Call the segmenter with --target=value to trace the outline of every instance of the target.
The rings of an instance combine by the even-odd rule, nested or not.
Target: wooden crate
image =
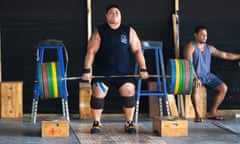
[[[160,111],[159,108],[159,101],[157,96],[149,96],[149,116],[150,118],[154,118],[155,116],[159,116]],[[153,91],[157,89],[157,83],[155,82],[148,82],[148,90]]]
[[[158,96],[149,96],[149,116],[150,118],[154,118],[155,116],[159,116],[160,112],[159,107],[159,103]],[[169,94],[168,97],[168,101],[170,113],[171,116],[177,117],[179,116],[176,103],[175,98],[175,96],[171,94]],[[148,90],[149,90],[153,91],[157,89],[157,83],[155,82],[148,82]],[[167,115],[166,111],[166,107],[165,100],[166,99],[162,98],[162,102],[163,112],[164,115]]]
[[[153,120],[153,131],[157,131],[158,132],[160,136],[172,137],[175,136],[187,136],[188,134],[188,122],[187,120],[179,119],[170,118],[164,117],[155,117]]]
[[[66,120],[55,120],[49,121],[51,120],[46,120],[41,122],[41,136],[44,137],[68,137],[69,135],[69,122]]]
[[[88,85],[80,84],[79,95],[79,105],[80,119],[83,119],[88,117],[91,116],[91,112],[90,101],[92,93],[91,87]]]
[[[199,97],[200,95],[199,102],[199,109],[200,117],[205,118],[206,118],[207,112],[207,91],[205,87],[203,85],[200,89],[200,93]],[[191,99],[191,95],[185,95],[184,104],[185,104],[184,109],[185,107],[185,112],[183,116],[183,117],[188,118],[195,118],[195,113]]]
[[[1,105],[1,118],[22,118],[23,116],[23,101],[22,97],[23,93],[23,82],[2,82],[0,83]]]

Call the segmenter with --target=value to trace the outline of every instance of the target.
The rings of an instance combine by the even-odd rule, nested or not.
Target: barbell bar
[[[90,77],[94,79],[103,78],[122,78],[120,77],[127,78],[140,78],[140,76],[138,75],[119,75],[105,76],[97,76],[93,75]],[[149,78],[171,78],[171,76],[169,75],[164,75],[166,76],[160,75],[155,75],[149,74]],[[78,79],[82,80],[81,76],[78,76],[74,77],[65,77],[60,80],[78,80]]]
[[[122,78],[120,77],[125,78],[140,78],[140,76],[138,75],[120,75],[104,76],[98,76],[92,75],[91,77],[92,79],[105,78]],[[83,78],[80,76],[76,76],[74,77],[64,77],[60,79],[63,80],[82,80],[84,82],[86,81],[81,79]],[[171,78],[171,76],[169,75],[164,75],[166,76],[160,75],[155,75],[149,74],[149,76],[148,74],[149,78]],[[41,82],[37,80],[36,80],[33,82]],[[40,74],[40,78],[42,79],[42,77]],[[88,82],[87,80],[86,82]]]
[[[173,94],[191,94],[192,90],[193,82],[193,66],[191,61],[190,60],[180,59],[171,59],[168,61],[167,68],[167,74],[165,75],[155,75],[149,74],[149,78],[166,78],[167,80],[167,85],[168,93]],[[78,79],[82,80],[81,76],[71,77],[62,77],[61,69],[61,65],[59,63],[53,62],[45,62],[47,63],[38,64],[38,69],[37,74],[38,72],[38,78],[35,82],[39,83],[39,87],[40,95],[41,98],[55,98],[62,97],[63,93],[64,93],[63,86],[63,82],[66,82],[66,80],[78,80]],[[91,78],[116,78],[121,77],[136,78],[140,78],[140,76],[138,75],[123,75],[101,76],[96,76],[92,75]]]

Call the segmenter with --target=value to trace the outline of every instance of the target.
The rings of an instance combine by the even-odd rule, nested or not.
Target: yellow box
[[[54,120],[52,121],[42,121],[41,124],[41,136],[44,137],[68,137],[69,135],[69,122],[66,120]]]
[[[178,136],[187,136],[188,134],[188,121],[186,120],[172,118],[162,117],[154,117],[153,122],[153,130],[158,132],[160,136],[165,136],[169,137]]]
[[[0,109],[1,107],[0,115],[1,113],[1,118],[22,118],[23,116],[23,101],[22,97],[23,93],[23,82],[18,82],[11,81],[7,82],[0,82],[0,96],[1,104]]]

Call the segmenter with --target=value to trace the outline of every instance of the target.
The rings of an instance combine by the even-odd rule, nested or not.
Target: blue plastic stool
[[[45,40],[40,42],[37,51],[37,64],[42,64],[43,62],[44,54],[44,50],[51,49],[56,49],[57,53],[57,56],[58,70],[60,70],[61,76],[59,77],[63,78],[68,76],[65,75],[67,75],[65,70],[64,67],[63,50],[62,50],[64,46],[62,42],[63,41],[55,40]],[[34,123],[36,123],[36,119],[37,115],[38,104],[40,93],[40,88],[38,74],[38,68],[37,66],[36,76],[34,86],[34,96],[32,106],[31,122]],[[68,100],[67,96],[68,96],[66,80],[62,80],[62,79],[60,80],[61,86],[61,94],[57,95],[59,96],[57,97],[62,99],[62,107],[63,115],[68,121],[70,120],[69,117]],[[67,55],[66,49],[65,48],[66,60],[68,60]],[[67,68],[67,65],[66,66]]]
[[[138,81],[136,93],[136,100],[135,119],[135,123],[139,122],[138,121],[139,105],[141,96],[158,96],[159,102],[160,116],[163,116],[162,99],[162,97],[164,97],[166,105],[167,116],[168,115],[169,117],[170,113],[169,109],[168,100],[167,85],[165,71],[163,55],[162,48],[162,42],[160,41],[142,41],[142,47],[143,53],[148,50],[154,50],[155,55],[156,71],[156,75],[160,76],[156,78],[157,80],[157,90],[155,91],[146,90],[142,90],[142,79],[139,79]],[[136,64],[135,70],[135,74],[138,74],[139,68],[138,64],[137,66]],[[161,67],[161,70],[159,66],[159,64]],[[162,81],[162,86],[161,84]],[[160,61],[160,64],[159,63]]]

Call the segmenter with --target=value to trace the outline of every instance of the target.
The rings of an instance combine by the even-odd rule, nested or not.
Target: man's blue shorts
[[[200,81],[201,79],[202,84],[208,87],[209,88],[214,88],[218,86],[224,82],[218,78],[218,77],[211,73],[210,73],[205,77],[199,77]]]

